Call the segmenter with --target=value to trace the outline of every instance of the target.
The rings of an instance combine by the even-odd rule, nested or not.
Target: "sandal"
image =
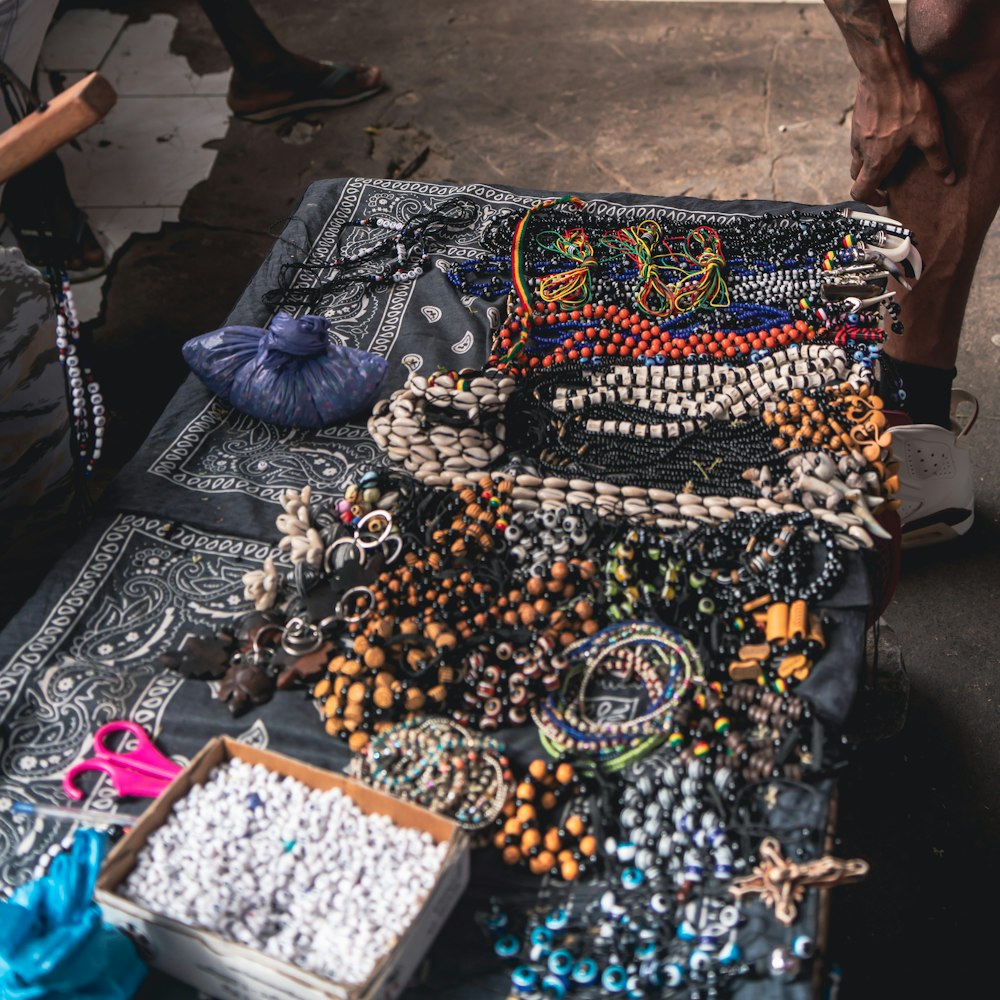
[[[327,76],[306,91],[295,92],[285,100],[250,110],[239,110],[233,105],[250,102],[230,97],[230,106],[235,117],[247,121],[262,124],[302,111],[341,107],[362,101],[381,92],[386,87],[378,67],[326,64],[331,71]]]
[[[13,233],[25,259],[36,267],[64,271],[72,282],[78,283],[92,280],[104,274],[109,266],[108,253],[84,214],[74,203],[66,185],[63,169],[55,155],[45,158],[9,180],[3,192],[2,209],[6,223]]]

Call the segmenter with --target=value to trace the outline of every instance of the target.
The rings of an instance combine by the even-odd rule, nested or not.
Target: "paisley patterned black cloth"
[[[187,635],[212,635],[246,612],[240,576],[276,551],[280,491],[311,484],[318,503],[337,497],[356,473],[386,461],[359,421],[315,432],[279,430],[225,407],[192,376],[184,383],[141,449],[106,494],[99,515],[0,636],[0,885],[8,889],[30,878],[72,831],[65,822],[12,815],[13,800],[62,804],[61,775],[67,766],[89,753],[93,731],[110,719],[129,718],[145,726],[162,750],[181,765],[214,736],[224,732],[335,770],[347,765],[345,748],[325,735],[315,709],[303,692],[280,692],[270,703],[234,720],[214,698],[211,683],[184,679],[160,667],[158,654],[178,647]],[[408,372],[482,365],[488,354],[488,331],[497,324],[501,304],[459,294],[444,274],[450,264],[480,255],[482,226],[502,210],[528,207],[546,192],[400,181],[351,179],[316,183],[308,189],[293,218],[226,322],[262,326],[271,314],[262,296],[282,281],[282,266],[309,248],[312,257],[332,256],[343,224],[364,215],[404,220],[460,193],[479,206],[480,223],[458,234],[418,280],[380,289],[344,305],[333,299],[321,305],[342,342],[381,354],[390,362],[384,394],[401,386]],[[477,855],[469,893],[434,945],[429,982],[412,986],[409,995],[460,998],[506,996],[507,979],[470,917],[491,894],[529,890],[491,856]],[[861,560],[851,559],[847,579],[831,601],[831,647],[809,680],[809,693],[829,719],[846,718],[858,683],[869,594]],[[692,199],[582,194],[611,214],[640,210],[651,217],[755,215],[794,207],[777,203],[703,203]],[[809,984],[741,983],[734,996],[810,996]],[[801,806],[797,820],[814,829],[824,829],[829,799],[824,794]],[[98,811],[119,808],[109,783],[101,779],[83,803]],[[512,756],[525,761],[538,749],[531,732],[512,735]],[[164,980],[151,995],[168,999],[194,996],[188,988]],[[818,902],[811,892],[804,913],[806,921],[817,921]]]

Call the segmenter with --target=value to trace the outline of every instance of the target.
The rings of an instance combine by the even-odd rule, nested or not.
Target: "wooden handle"
[[[96,71],[68,88],[0,134],[0,183],[29,166],[87,129],[103,118],[116,102],[117,95],[110,83]]]

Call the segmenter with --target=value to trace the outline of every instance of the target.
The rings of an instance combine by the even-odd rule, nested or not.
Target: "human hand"
[[[852,155],[851,176],[854,182],[850,193],[853,199],[881,206],[887,203],[885,183],[907,148],[914,147],[921,151],[931,169],[947,184],[954,184],[957,177],[946,146],[940,115],[933,95],[924,81],[914,76],[901,80],[871,82],[863,76],[859,80],[852,124],[851,147]]]

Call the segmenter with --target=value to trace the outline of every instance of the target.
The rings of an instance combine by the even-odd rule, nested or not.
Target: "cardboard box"
[[[130,935],[149,964],[221,1000],[393,1000],[405,987],[469,881],[469,853],[467,837],[455,822],[339,774],[314,767],[280,754],[249,747],[225,735],[209,742],[151,805],[106,858],[94,892],[107,921]],[[378,965],[367,983],[353,986],[338,984],[220,936],[158,914],[116,893],[116,887],[126,878],[151,833],[165,822],[174,805],[193,785],[203,783],[216,765],[233,758],[260,765],[316,789],[338,788],[353,799],[363,812],[385,814],[398,825],[416,828],[449,845],[438,880],[425,901],[416,919]]]

